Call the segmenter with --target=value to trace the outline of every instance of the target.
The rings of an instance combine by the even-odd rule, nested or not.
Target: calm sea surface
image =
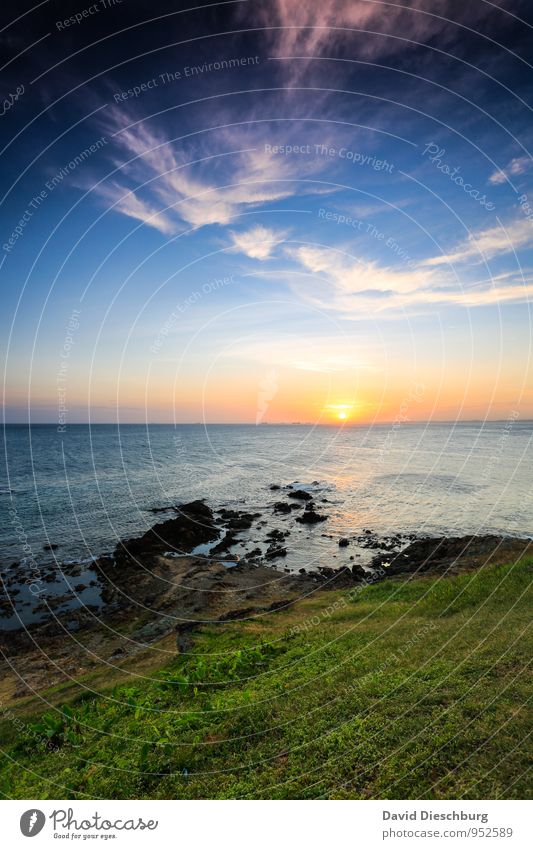
[[[54,426],[7,426],[3,434],[2,473],[0,484],[0,556],[3,566],[23,559],[28,550],[22,551],[21,525],[36,562],[84,560],[112,550],[119,538],[138,534],[159,519],[148,508],[205,498],[211,507],[246,505],[272,519],[268,506],[281,495],[269,490],[270,483],[314,485],[318,502],[328,515],[327,532],[334,535],[357,534],[367,527],[382,535],[398,532],[424,534],[457,534],[465,532],[491,532],[528,536],[533,533],[532,466],[533,422],[511,421],[485,424],[375,426],[369,429],[298,426],[182,425],[71,426],[60,435]],[[326,523],[311,529],[302,527],[288,542],[288,557],[283,566],[330,565],[323,535]],[[20,521],[16,532],[9,509],[14,508]],[[49,542],[60,547],[53,553],[42,549]]]

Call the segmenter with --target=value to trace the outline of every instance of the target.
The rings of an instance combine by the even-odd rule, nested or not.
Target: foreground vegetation
[[[528,733],[531,726],[527,669],[533,653],[530,634],[533,558],[513,565],[489,567],[455,577],[388,580],[359,591],[322,592],[289,610],[243,622],[205,628],[196,636],[190,650],[151,672],[124,669],[124,681],[103,691],[60,689],[41,694],[51,706],[45,712],[37,699],[16,702],[1,713],[2,750],[0,792],[11,798],[523,798],[528,796]]]

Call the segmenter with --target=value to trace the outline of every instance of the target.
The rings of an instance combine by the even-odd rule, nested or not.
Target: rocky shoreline
[[[317,591],[350,588],[394,576],[405,577],[434,573],[447,574],[482,567],[485,563],[506,562],[520,558],[531,549],[531,541],[491,535],[417,539],[412,535],[396,535],[380,540],[370,529],[335,540],[336,547],[346,553],[343,564],[337,568],[320,567],[295,571],[278,566],[285,561],[291,530],[285,525],[267,530],[273,519],[295,515],[301,525],[323,525],[328,517],[314,499],[307,491],[286,487],[286,500],[280,500],[277,485],[271,485],[276,495],[269,521],[256,511],[221,508],[214,511],[202,500],[176,506],[154,508],[153,512],[172,516],[156,523],[140,536],[119,541],[112,556],[96,558],[91,567],[93,590],[98,592],[98,603],[81,605],[63,611],[44,597],[38,601],[49,614],[46,619],[3,633],[2,646],[5,657],[15,659],[14,667],[25,685],[16,685],[12,696],[27,694],[27,687],[38,689],[103,662],[115,665],[169,637],[174,643],[174,650],[186,650],[194,630],[205,625],[221,625],[224,621],[262,616],[284,608]],[[74,565],[62,576],[75,595],[91,587],[80,581],[81,567]],[[355,545],[375,551],[368,567],[360,566],[349,553]],[[248,534],[244,556],[233,553],[242,543],[241,534]],[[5,584],[10,595],[9,577]]]

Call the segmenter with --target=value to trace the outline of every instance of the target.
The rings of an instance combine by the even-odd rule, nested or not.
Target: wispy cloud
[[[508,179],[522,175],[532,167],[533,163],[532,159],[529,157],[517,157],[519,158],[514,158],[503,168],[497,170],[489,176],[489,183],[496,185],[503,184]]]
[[[176,225],[170,216],[161,212],[154,206],[138,197],[134,191],[126,189],[113,181],[98,187],[98,194],[112,204],[115,211],[142,222],[166,235],[171,235],[176,232]]]
[[[424,261],[407,270],[383,266],[376,262],[353,256],[348,252],[320,246],[304,246],[286,251],[296,264],[298,270],[288,271],[286,275],[292,289],[315,307],[334,312],[348,319],[361,319],[379,313],[395,313],[401,316],[423,312],[434,306],[454,306],[475,307],[510,302],[528,302],[533,295],[533,275],[528,271],[516,270],[474,281],[466,274],[463,280],[458,279],[457,271],[441,267],[450,262],[459,263],[479,255],[480,245],[486,258],[506,253],[530,240],[530,222],[513,222],[507,233],[501,227],[479,232],[471,244],[470,239],[453,254]]]
[[[447,30],[446,40],[457,36],[457,28],[447,20],[457,17],[455,0],[440,0],[437,10],[428,11],[426,0],[405,0],[401,3],[378,3],[371,0],[289,0],[271,0],[256,11],[257,21],[267,28],[266,35],[275,57],[299,57],[305,61],[283,64],[286,73],[294,82],[301,78],[309,66],[308,58],[324,55],[332,56],[341,51],[349,38],[353,54],[353,38],[357,38],[357,57],[369,61],[405,50],[406,42],[424,42]],[[474,8],[475,3],[461,9],[461,21],[474,26],[488,11]],[[357,35],[356,30],[361,30],[359,39]]]
[[[516,219],[505,226],[497,226],[481,230],[472,234],[457,247],[455,251],[428,259],[422,264],[426,266],[437,266],[447,264],[458,264],[473,260],[478,264],[501,255],[511,254],[532,242],[532,229],[531,222],[526,219]]]
[[[108,119],[107,131],[113,134],[119,149],[114,161],[121,174],[95,190],[109,202],[114,203],[117,211],[155,228],[166,234],[176,233],[188,226],[195,228],[212,224],[227,225],[247,208],[254,208],[296,195],[317,192],[320,187],[300,186],[297,181],[326,166],[315,158],[307,160],[286,157],[267,151],[261,139],[235,131],[226,130],[218,132],[216,147],[204,148],[197,142],[194,157],[170,141],[161,130],[153,128],[144,122],[135,123],[131,115],[130,126],[120,129],[125,115],[114,111]]]
[[[271,257],[275,248],[284,241],[287,235],[287,231],[276,230],[268,228],[262,225],[257,225],[248,230],[239,232],[231,232],[230,235],[232,242],[231,252],[242,253],[253,259],[265,260]]]

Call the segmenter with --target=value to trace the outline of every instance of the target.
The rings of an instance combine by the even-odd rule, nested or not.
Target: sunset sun
[[[353,408],[353,406],[349,404],[331,404],[327,405],[325,409],[329,417],[330,417],[337,421],[342,422],[346,422],[350,418]]]

